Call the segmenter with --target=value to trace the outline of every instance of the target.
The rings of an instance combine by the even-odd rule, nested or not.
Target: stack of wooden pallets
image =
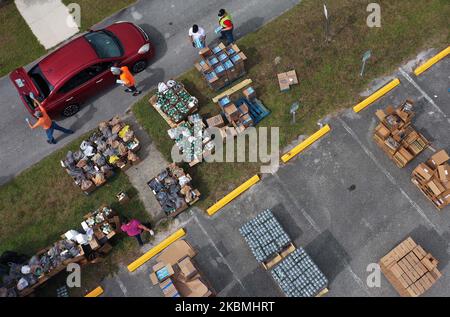
[[[438,261],[429,253],[426,252],[421,246],[416,244],[412,238],[409,237],[397,246],[381,259],[379,264],[383,273],[399,294],[404,297],[416,297],[421,295],[427,291],[442,275],[437,268]]]

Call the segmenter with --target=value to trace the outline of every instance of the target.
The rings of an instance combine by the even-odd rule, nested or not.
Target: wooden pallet
[[[267,270],[268,270],[275,266],[279,263],[290,254],[296,250],[296,248],[293,243],[290,243],[281,251],[274,254],[271,259],[266,261],[262,262],[263,267]]]

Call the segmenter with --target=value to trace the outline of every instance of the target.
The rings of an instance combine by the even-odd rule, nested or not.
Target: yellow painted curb
[[[214,205],[207,209],[207,212],[210,216],[214,214],[223,207],[237,197],[242,193],[261,180],[260,179],[260,178],[257,174],[242,184],[224,197],[214,204]]]
[[[332,129],[330,127],[327,123],[327,125],[323,127],[305,140],[303,141],[291,150],[285,154],[281,157],[282,161],[285,163],[304,150],[316,141],[322,137],[326,134]]]
[[[418,67],[414,70],[415,75],[418,76],[445,57],[450,54],[450,46],[445,49],[433,57],[431,58],[423,64]]]
[[[153,257],[162,251],[174,242],[185,235],[186,233],[184,229],[180,229],[174,233],[156,246],[147,252],[139,258],[127,266],[128,270],[132,273],[134,271]]]
[[[396,78],[386,85],[361,102],[352,108],[355,112],[359,112],[377,100],[396,87],[400,84],[400,82],[398,78]]]
[[[85,297],[97,297],[101,295],[104,291],[102,287],[100,286],[99,286],[93,290],[89,293],[84,296]]]

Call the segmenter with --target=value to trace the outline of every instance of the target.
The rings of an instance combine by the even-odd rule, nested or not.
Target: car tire
[[[66,117],[70,117],[77,113],[80,109],[80,106],[77,104],[71,104],[67,106],[62,110],[62,116]]]
[[[132,72],[136,74],[140,72],[141,72],[146,69],[148,64],[146,60],[138,60],[132,67]]]

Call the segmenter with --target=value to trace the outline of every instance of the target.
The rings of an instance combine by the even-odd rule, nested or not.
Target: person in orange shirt
[[[117,67],[113,66],[115,67],[111,67],[111,71],[114,75],[119,76],[120,79],[116,81],[118,83],[123,85],[127,87],[128,88],[124,91],[126,92],[132,92],[134,97],[141,93],[135,86],[135,80],[133,76],[129,70],[127,66]]]
[[[50,118],[45,109],[38,100],[32,98],[35,105],[39,110],[35,111],[34,115],[37,119],[37,122],[32,126],[28,118],[25,119],[31,129],[34,129],[38,127],[42,127],[45,131],[47,136],[47,142],[50,144],[55,144],[57,143],[53,136],[54,129],[67,134],[72,134],[75,132],[71,130],[63,128]]]

